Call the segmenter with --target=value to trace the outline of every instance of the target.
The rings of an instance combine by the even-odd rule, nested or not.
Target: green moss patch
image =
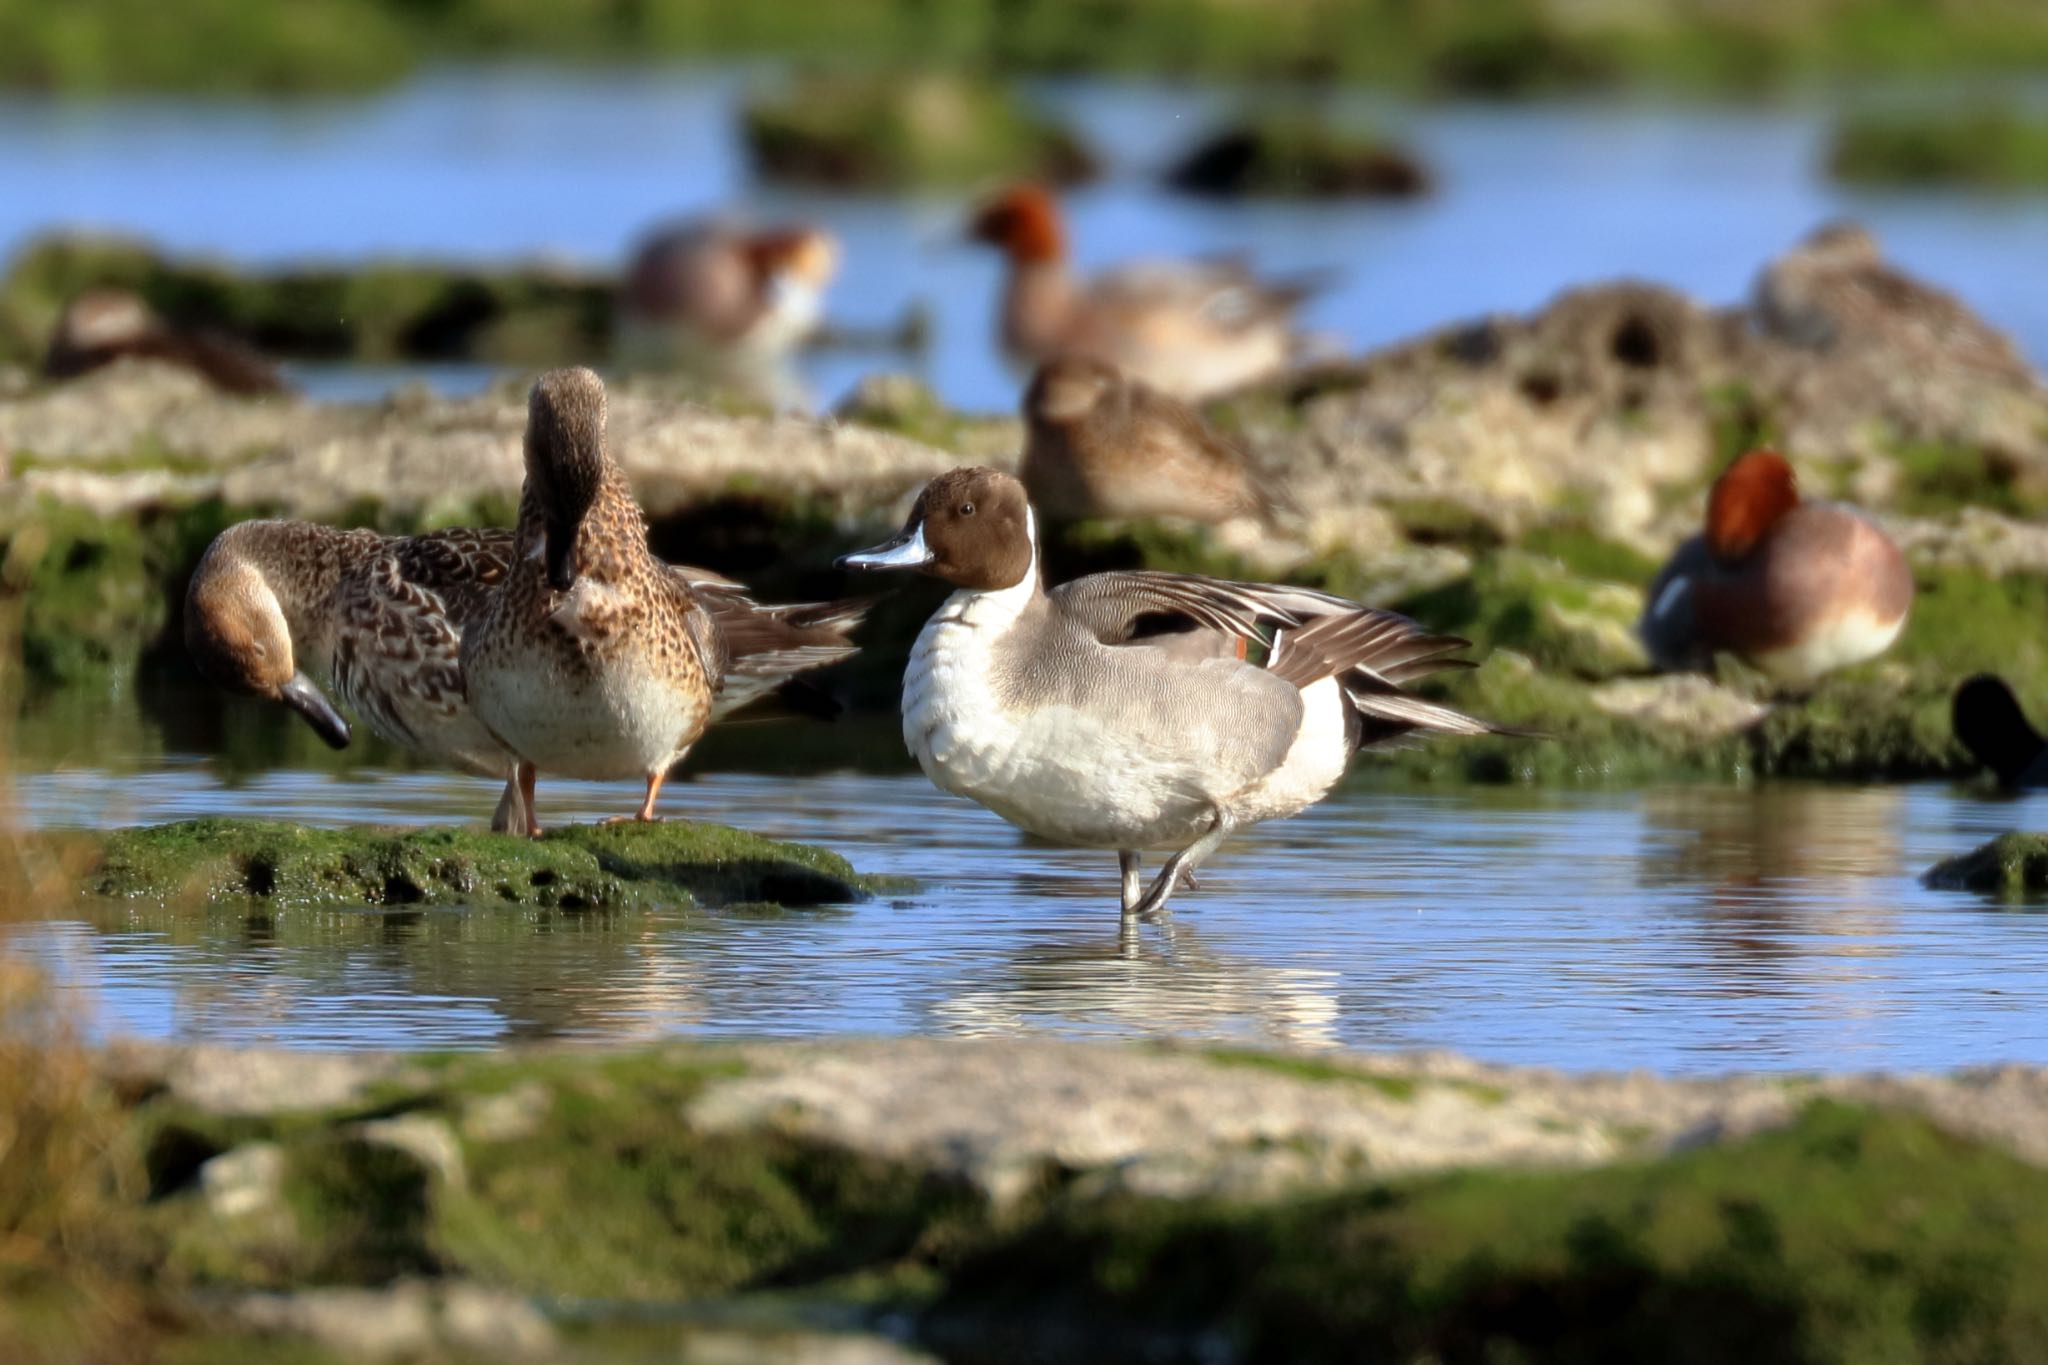
[[[291,824],[223,819],[205,819],[70,838],[98,843],[98,866],[85,888],[96,895],[187,904],[264,902],[284,906],[522,906],[576,910],[649,908],[692,901],[716,905],[739,901],[815,906],[861,899],[869,886],[843,859],[820,849],[774,841],[723,826],[689,822],[565,828],[538,840],[459,829],[316,829]]]
[[[774,180],[846,188],[892,188],[971,185],[994,178],[1030,178],[1069,184],[1092,176],[1094,160],[1069,131],[1037,115],[1001,87],[934,73],[909,79],[836,75],[800,79],[784,92],[756,99],[745,111],[744,134],[761,173]]]
[[[1055,1180],[999,1211],[964,1181],[912,1157],[877,1157],[777,1126],[710,1131],[692,1125],[693,1106],[746,1063],[730,1050],[677,1045],[638,1051],[430,1057],[403,1064],[335,1107],[225,1115],[164,1092],[134,1096],[124,1122],[140,1175],[107,1197],[101,1246],[123,1246],[119,1269],[156,1295],[451,1278],[604,1315],[602,1305],[673,1305],[743,1294],[837,1302],[852,1314],[890,1314],[941,1353],[972,1341],[972,1359],[1193,1359],[1353,1360],[1362,1341],[1402,1360],[2024,1360],[2048,1351],[2048,1312],[2033,1291],[2048,1271],[2048,1172],[1906,1112],[1813,1103],[1780,1129],[1608,1167],[1547,1171],[1488,1169],[1378,1180],[1332,1173],[1322,1192],[1256,1200],[1138,1195],[1116,1181]],[[1231,1049],[1210,1059],[1331,1086],[1402,1079]],[[1471,1083],[1465,1093],[1496,1103],[1506,1092]],[[1385,1089],[1399,1102],[1427,1081]]]
[[[930,1328],[941,1343],[1002,1323],[1018,1359],[1052,1335],[1088,1346],[1062,1358],[1107,1361],[1143,1342],[1226,1343],[1233,1358],[1350,1362],[1366,1342],[1384,1359],[1491,1360],[1837,1361],[2029,1359],[2048,1350],[2048,1309],[2033,1291],[2048,1271],[2048,1173],[1904,1115],[1815,1105],[1788,1129],[1651,1163],[1559,1174],[1478,1172],[1375,1187],[1275,1207],[1128,1199],[1062,1209],[1036,1226],[971,1256],[954,1272]]]
[[[2048,187],[2048,119],[2003,105],[1923,113],[1875,113],[1850,118],[1837,129],[1829,163],[1834,177],[1850,182],[1895,185],[1959,185],[1996,189]]]
[[[24,676],[37,687],[88,687],[104,693],[130,674],[145,647],[161,637],[176,614],[191,569],[215,535],[234,519],[218,501],[144,509],[127,518],[111,519],[79,507],[47,500],[13,507],[0,516],[0,594],[17,600],[21,613],[21,660]]]
[[[558,364],[600,353],[610,342],[613,281],[547,264],[487,269],[442,264],[382,262],[354,268],[315,266],[249,270],[214,261],[169,258],[131,240],[59,235],[33,244],[16,256],[0,286],[0,359],[36,363],[65,303],[87,287],[110,286],[133,290],[161,315],[181,325],[216,328],[248,340],[270,354],[367,361],[472,359],[527,365]]]
[[[1938,862],[1924,877],[1924,883],[1932,889],[1977,891],[2017,899],[2048,891],[2048,836],[2010,832],[1989,841],[1971,852]]]

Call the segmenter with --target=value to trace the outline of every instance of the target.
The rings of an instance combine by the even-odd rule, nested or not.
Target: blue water
[[[915,302],[931,309],[937,331],[923,371],[951,402],[990,410],[1013,405],[1016,385],[990,345],[997,262],[958,241],[965,195],[908,199],[787,193],[753,183],[734,129],[744,74],[720,70],[554,71],[516,68],[436,71],[385,95],[311,102],[0,99],[0,254],[54,225],[138,232],[172,249],[257,262],[395,254],[501,259],[546,255],[595,265],[614,265],[643,226],[669,215],[746,205],[760,218],[813,217],[843,235],[849,263],[831,299],[834,320],[853,326],[887,327]],[[1161,192],[1155,173],[1229,108],[1221,94],[1082,81],[1032,89],[1109,154],[1110,176],[1071,199],[1076,251],[1088,268],[1136,255],[1245,250],[1275,272],[1334,268],[1338,284],[1309,309],[1307,322],[1353,348],[1382,344],[1462,316],[1536,306],[1563,287],[1626,274],[1672,283],[1716,303],[1739,299],[1759,264],[1823,219],[1846,213],[1867,219],[1902,264],[1956,291],[2048,362],[2048,196],[1959,193],[1857,194],[1830,184],[1821,171],[1830,107],[1817,103],[1751,109],[1632,104],[1372,106],[1374,114],[1439,172],[1440,191],[1419,203],[1213,205]],[[817,357],[807,374],[815,398],[831,402],[867,369],[902,363],[842,353]],[[366,386],[361,376],[316,374],[315,390],[356,397]],[[459,390],[474,374],[429,375]]]
[[[1302,817],[1235,836],[1164,927],[1121,933],[1110,854],[1039,847],[973,804],[938,793],[921,776],[714,774],[672,785],[666,809],[837,848],[863,870],[918,877],[924,889],[857,905],[767,918],[700,911],[621,917],[446,911],[277,911],[267,918],[107,906],[61,912],[17,935],[66,982],[103,1034],[319,1047],[482,1047],[519,1039],[931,1034],[1199,1038],[1312,1047],[1450,1048],[1498,1061],[1580,1068],[1928,1068],[2003,1061],[2048,1063],[2048,915],[1918,885],[1924,867],[2006,829],[2048,824],[2048,796],[2008,802],[1954,787],[1678,787],[1635,792],[1423,791],[1357,785]],[[332,823],[480,820],[494,794],[474,779],[369,770],[340,776],[281,770],[230,787],[196,754],[140,774],[78,769],[22,777],[20,806],[50,826],[145,822],[224,812]],[[627,787],[558,782],[542,788],[549,818],[580,821],[628,810],[637,798]]]

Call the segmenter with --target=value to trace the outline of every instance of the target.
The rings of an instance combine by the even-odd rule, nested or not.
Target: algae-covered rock
[[[969,185],[992,178],[1033,178],[1066,185],[1091,177],[1094,159],[1071,132],[1032,111],[1007,89],[964,77],[930,74],[913,77],[833,74],[798,79],[786,89],[754,99],[745,110],[744,133],[756,165],[769,179],[841,188],[892,188]]]
[[[868,886],[843,859],[819,849],[771,840],[723,826],[690,822],[564,828],[537,840],[461,829],[320,829],[282,823],[211,818],[70,838],[98,841],[98,864],[84,888],[100,896],[201,904],[254,900],[295,907],[382,905],[519,906],[565,909],[633,909],[697,901],[712,904],[761,901],[787,905],[817,905],[861,899]]]
[[[1925,874],[1924,883],[1932,889],[1980,891],[2014,898],[2048,889],[2048,835],[2006,832],[1969,853],[1943,860]]]
[[[1257,1358],[1354,1360],[1359,1341],[1393,1342],[1402,1358],[1460,1359],[1473,1330],[1523,1359],[1668,1359],[1705,1340],[1708,1358],[1808,1359],[1765,1349],[1788,1339],[1826,1359],[2035,1359],[2048,1344],[2048,1327],[2026,1296],[2048,1271],[2048,1076],[2029,1067],[1907,1077],[1742,1075],[1692,1080],[1499,1068],[1440,1054],[1301,1053],[930,1038],[389,1059],[371,1087],[318,1108],[219,1110],[180,1081],[186,1049],[157,1049],[158,1084],[128,1059],[121,1149],[140,1153],[144,1178],[104,1186],[101,1225],[125,1255],[117,1270],[160,1306],[259,1306],[216,1328],[324,1338],[327,1317],[292,1305],[397,1309],[416,1353],[446,1342],[415,1303],[384,1304],[364,1292],[411,1284],[414,1298],[580,1303],[576,1325],[710,1300],[716,1312],[748,1293],[837,1305],[856,1324],[886,1318],[923,1345],[981,1360],[1207,1359],[1227,1339]],[[252,1200],[221,1207],[221,1163],[261,1167]],[[475,1116],[510,1095],[520,1121],[478,1124]]]
[[[2048,186],[2048,121],[2008,104],[1933,111],[1883,111],[1851,116],[1836,129],[1828,165],[1835,178],[1853,183],[1898,186],[1965,186],[2007,190]]]
[[[1194,147],[1166,173],[1166,184],[1177,190],[1216,197],[1409,198],[1425,195],[1432,185],[1429,171],[1412,153],[1373,133],[1343,127],[1315,118],[1295,115],[1257,119],[1221,130]]]
[[[131,239],[58,235],[31,244],[15,257],[0,288],[0,358],[39,363],[57,317],[68,302],[88,287],[111,286],[134,291],[156,312],[180,326],[218,329],[274,354],[364,360],[465,358],[544,366],[604,353],[611,331],[613,280],[548,261],[492,268],[428,262],[248,269],[217,261],[171,258]]]

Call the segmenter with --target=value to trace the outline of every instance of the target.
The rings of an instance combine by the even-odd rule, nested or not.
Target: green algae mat
[[[460,1285],[572,1317],[596,1304],[631,1319],[719,1302],[830,1307],[847,1321],[891,1324],[942,1359],[976,1360],[1837,1362],[2031,1360],[2048,1351],[2048,1171],[1910,1110],[1821,1098],[1795,1100],[1763,1131],[1688,1139],[1574,1169],[1471,1168],[1427,1174],[1326,1171],[1315,1188],[1226,1197],[1118,1184],[1088,1159],[1053,1161],[1001,1200],[938,1155],[825,1137],[788,1121],[719,1123],[715,1100],[796,1054],[753,1048],[667,1047],[637,1052],[426,1058],[370,1076],[323,1102],[216,1104],[128,1080],[115,1150],[125,1163],[96,1224],[109,1278],[132,1277],[174,1304],[319,1286]],[[1358,1089],[1393,1122],[1436,1093],[1445,1078],[1418,1075],[1406,1090]],[[1220,1088],[1266,1069],[1241,1052],[1211,1063]],[[1536,1080],[1503,1073],[1490,1112],[1525,1103]],[[886,1082],[887,1058],[849,1050],[831,1061]],[[1346,1075],[1294,1076],[1299,1060],[1275,1057],[1272,1071],[1305,1084],[1341,1084]],[[1064,1054],[1087,1073],[1102,1055]],[[1107,1100],[1081,1081],[1075,1103]]]
[[[687,821],[561,828],[535,840],[462,828],[324,829],[279,822],[211,818],[101,833],[51,836],[73,863],[87,866],[80,890],[102,897],[150,900],[172,905],[265,903],[291,907],[444,906],[633,910],[685,904],[806,906],[847,903],[901,884],[861,876],[841,857],[816,847],[777,841],[718,825]]]

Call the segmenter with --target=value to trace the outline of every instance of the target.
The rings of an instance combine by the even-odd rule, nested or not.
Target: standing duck
[[[1772,450],[1753,450],[1735,460],[1712,487],[1704,533],[1685,542],[1651,584],[1639,632],[1654,662],[1664,671],[1710,670],[1715,653],[1732,652],[1782,685],[1805,685],[1828,672],[1875,657],[1891,646],[1905,625],[1914,597],[1913,577],[1897,544],[1861,512],[1836,502],[1802,502],[1790,464]]]
[[[44,360],[44,375],[54,379],[71,379],[128,357],[160,361],[192,371],[223,392],[245,395],[281,393],[287,387],[272,363],[243,342],[214,329],[174,327],[156,314],[140,296],[126,289],[103,287],[86,290],[72,299],[61,315]]]
[[[816,329],[821,319],[825,293],[837,271],[840,253],[836,239],[821,228],[805,225],[750,232],[717,222],[690,222],[658,229],[636,247],[622,285],[617,306],[621,349],[633,358],[671,362],[728,354],[763,362],[781,360]]]
[[[1314,591],[1153,572],[1113,572],[1079,578],[1048,591],[1041,579],[1036,517],[1021,482],[993,469],[956,469],[926,485],[898,537],[839,561],[846,568],[919,570],[956,588],[925,626],[912,651],[901,704],[906,743],[936,786],[977,801],[1028,832],[1061,844],[1118,850],[1124,914],[1145,917],[1163,909],[1175,888],[1237,827],[1296,814],[1329,793],[1357,750],[1416,730],[1483,735],[1499,727],[1400,691],[1403,684],[1466,663],[1450,656],[1466,642],[1427,634],[1409,619]],[[1175,851],[1148,890],[1142,883],[1139,853],[1149,848]]]
[[[1083,281],[1072,273],[1061,216],[1053,196],[1041,186],[1023,184],[986,202],[971,220],[970,236],[1003,252],[1008,272],[1000,307],[1000,341],[1007,353],[1025,366],[1073,353],[1109,362],[1134,377],[1183,399],[1199,399],[1262,380],[1284,370],[1301,350],[1294,314],[1313,286],[1259,281],[1243,264],[1229,260],[1139,263]]]
[[[594,780],[640,777],[646,794],[633,819],[652,822],[661,783],[706,728],[725,667],[728,648],[722,631],[698,594],[648,551],[646,520],[606,445],[606,394],[601,380],[589,369],[573,368],[543,374],[531,391],[525,447],[526,467],[512,569],[460,646],[470,703],[482,724],[521,761],[515,770],[525,831],[539,834],[532,788],[538,770]]]
[[[287,704],[337,749],[350,742],[350,727],[322,690],[327,687],[380,738],[458,769],[491,777],[505,774],[510,756],[470,709],[460,665],[460,642],[511,569],[516,555],[512,530],[451,530],[406,538],[291,521],[251,521],[223,531],[204,554],[188,589],[184,626],[189,651],[202,672],[225,688]],[[716,720],[788,682],[796,673],[844,659],[858,650],[847,636],[865,613],[866,601],[770,606],[755,603],[739,585],[697,568],[669,567],[705,601],[729,642],[729,665],[712,719]],[[506,828],[518,787],[509,781],[493,827]]]
[[[1033,505],[1052,517],[1177,518],[1215,524],[1245,515],[1271,520],[1275,509],[1244,453],[1185,404],[1097,359],[1068,355],[1041,365],[1022,401],[1027,433],[1021,476]]]

